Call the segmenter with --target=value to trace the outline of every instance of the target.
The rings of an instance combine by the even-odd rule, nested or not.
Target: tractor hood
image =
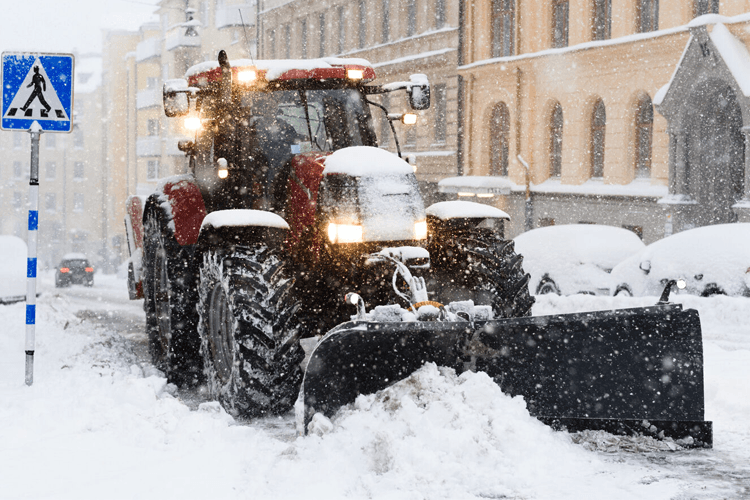
[[[411,165],[389,152],[375,147],[360,146],[341,149],[326,158],[320,197],[321,209],[331,223],[354,227],[356,231],[361,231],[363,242],[398,241],[426,239],[425,209]]]

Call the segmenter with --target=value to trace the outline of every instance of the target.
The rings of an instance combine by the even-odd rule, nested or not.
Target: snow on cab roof
[[[360,58],[342,58],[326,57],[328,58],[306,59],[257,60],[245,59],[240,59],[229,61],[231,68],[253,68],[259,73],[259,77],[267,81],[301,79],[347,78],[346,69],[363,69],[363,81],[372,81],[375,77],[375,73],[371,64],[368,60]],[[207,61],[190,67],[184,77],[193,85],[204,85],[210,81],[218,81],[221,71],[218,61]]]
[[[324,159],[325,167],[322,175],[333,174],[344,174],[356,177],[400,174],[400,175],[413,173],[413,167],[408,163],[391,152],[371,146],[356,146],[341,149],[336,151]]]

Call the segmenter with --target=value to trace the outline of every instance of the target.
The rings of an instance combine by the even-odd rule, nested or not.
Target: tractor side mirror
[[[414,74],[410,76],[410,81],[412,84],[407,90],[409,102],[412,109],[417,110],[425,110],[430,108],[430,86],[426,75],[422,74]]]
[[[182,79],[175,79],[166,81],[163,88],[163,102],[165,113],[167,117],[176,117],[183,116],[189,112],[188,85],[186,80]]]

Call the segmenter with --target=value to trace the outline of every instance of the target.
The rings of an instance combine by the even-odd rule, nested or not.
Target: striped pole
[[[26,335],[25,348],[26,358],[25,381],[28,386],[33,385],[33,368],[35,344],[36,292],[37,259],[38,211],[39,181],[39,144],[42,131],[36,120],[29,131],[31,138],[31,163],[29,185],[28,247],[27,270],[26,319]]]

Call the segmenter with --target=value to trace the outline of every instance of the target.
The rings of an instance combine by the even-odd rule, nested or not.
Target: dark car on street
[[[84,254],[72,253],[64,256],[56,270],[55,283],[55,287],[65,287],[74,284],[81,284],[89,287],[93,286],[94,280],[94,269]]]

